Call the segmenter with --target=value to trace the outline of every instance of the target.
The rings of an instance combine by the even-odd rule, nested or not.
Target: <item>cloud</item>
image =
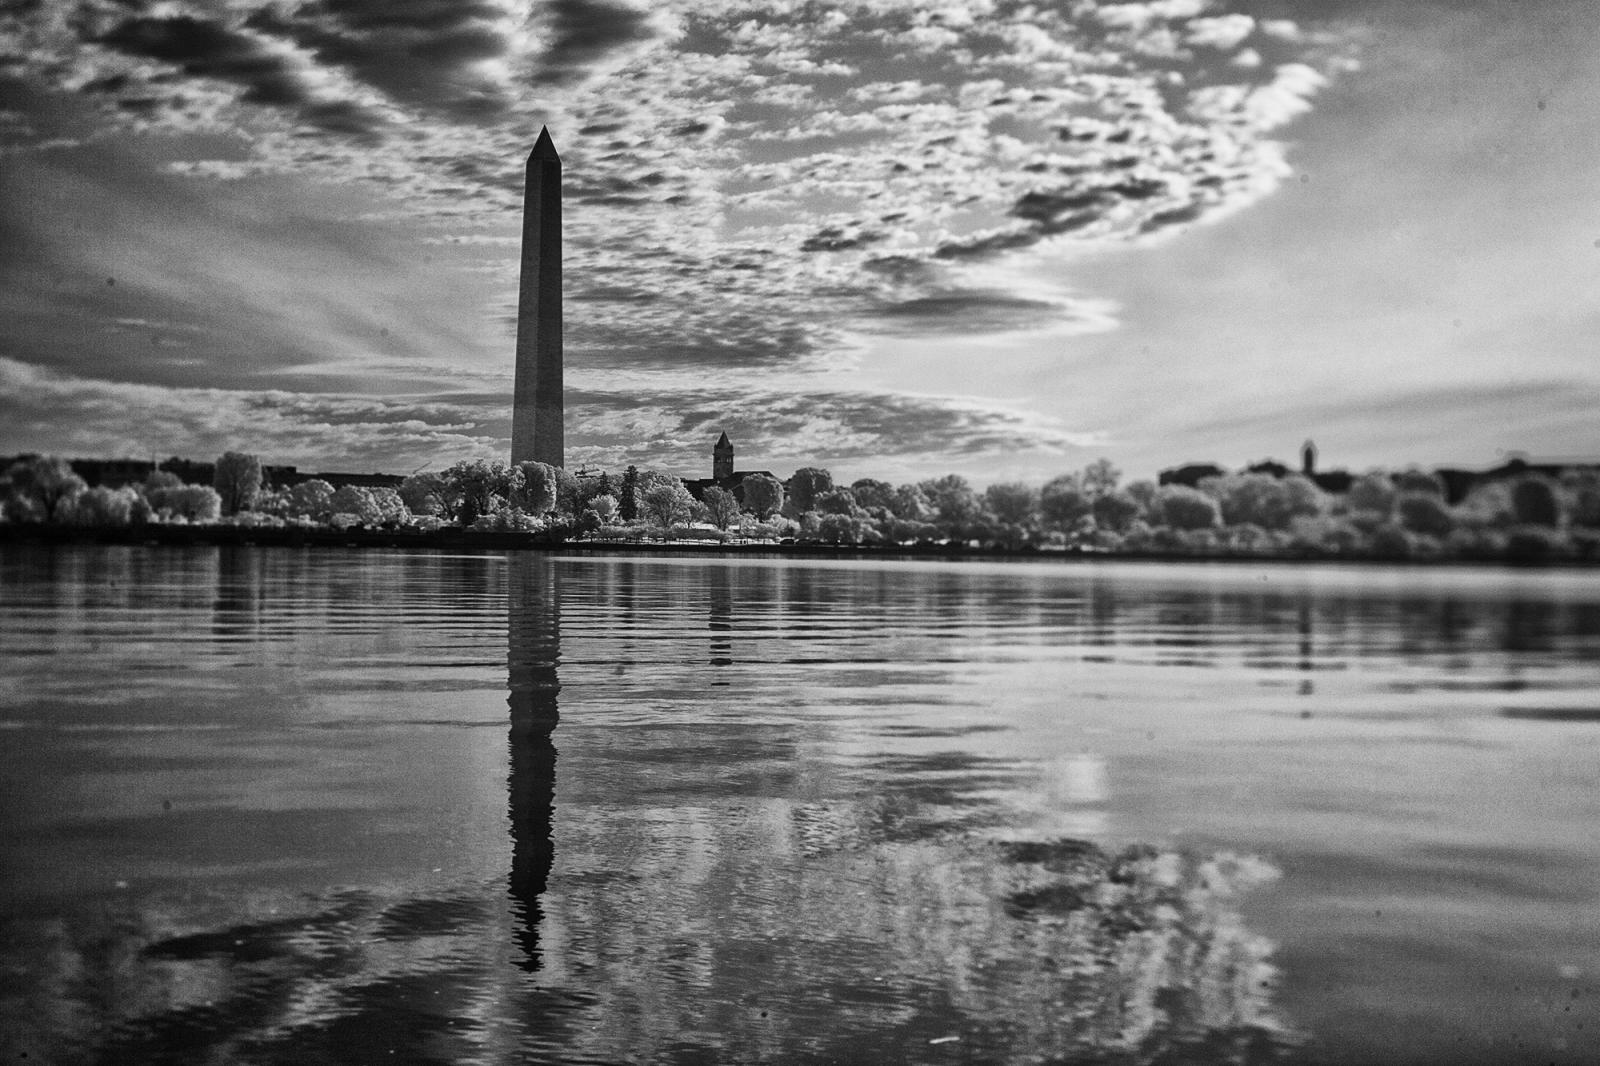
[[[1068,287],[997,285],[985,270],[1173,230],[1239,210],[1269,193],[1286,173],[1274,131],[1306,109],[1339,58],[1328,44],[1301,46],[1284,25],[1261,23],[1259,45],[1274,61],[1255,70],[1231,52],[1252,34],[1250,19],[1203,0],[1042,7],[1015,0],[854,0],[824,12],[784,3],[677,0],[650,6],[607,0],[234,0],[222,6],[191,0],[64,0],[17,9],[0,19],[0,49],[31,94],[66,98],[96,139],[136,130],[173,134],[174,170],[196,183],[263,181],[280,174],[372,191],[367,223],[412,226],[418,240],[475,249],[473,283],[503,296],[484,312],[500,334],[510,333],[518,262],[506,239],[521,202],[521,164],[538,126],[548,122],[564,159],[566,276],[572,289],[567,348],[576,367],[652,366],[697,373],[733,368],[827,366],[849,331],[1103,329],[1110,319],[1105,303]],[[16,147],[64,135],[32,108],[0,132]],[[1228,62],[1194,60],[1188,46],[1220,53]],[[318,328],[349,330],[331,311]]]
[[[385,398],[349,395],[145,386],[63,375],[0,356],[0,454],[33,450],[53,418],[75,427],[59,447],[73,456],[163,457],[177,452],[203,457],[243,447],[274,463],[321,469],[406,471],[440,467],[465,456],[502,456],[509,446],[509,400],[499,391]],[[578,385],[567,390],[569,466],[586,464],[617,470],[631,463],[694,474],[699,452],[725,430],[739,443],[742,467],[764,466],[781,475],[806,463],[859,462],[942,452],[958,456],[1013,455],[1018,451],[1069,454],[1098,441],[1097,434],[1071,432],[1045,419],[997,404],[978,404],[966,399],[829,389],[765,388],[743,381],[730,388],[684,387],[657,379],[655,392]]]
[[[1231,14],[1217,17],[1197,18],[1190,21],[1184,39],[1191,44],[1225,50],[1235,49],[1255,30],[1255,21],[1251,16],[1240,14]]]
[[[326,64],[404,104],[464,118],[481,118],[508,110],[513,89],[507,63],[517,52],[521,30],[515,7],[500,3],[444,0],[406,0],[398,3],[381,0],[322,0],[297,6],[269,6],[253,11],[244,24],[260,32],[293,42]]]
[[[944,454],[952,456],[1011,455],[1019,451],[1067,455],[1100,442],[1099,434],[1069,431],[1049,420],[998,404],[980,405],[968,399],[844,390],[798,391],[758,388],[681,390],[642,405],[635,394],[579,390],[571,399],[570,418],[584,429],[570,436],[568,447],[595,464],[614,468],[629,461],[694,474],[701,448],[684,448],[684,441],[703,442],[705,451],[722,431],[736,443],[741,469],[768,467],[783,476],[799,465],[892,463],[896,458]],[[610,441],[631,440],[630,450],[620,453]]]
[[[12,359],[0,358],[0,447],[12,453],[36,449],[38,440],[51,435],[48,420],[63,420],[73,428],[58,447],[76,456],[163,457],[175,453],[203,457],[243,447],[273,462],[325,469],[339,463],[346,469],[409,469],[418,465],[442,465],[462,455],[491,454],[505,445],[485,424],[483,413],[465,405],[287,393],[132,385],[56,374]]]
[[[564,84],[590,76],[598,66],[628,52],[633,47],[656,42],[668,36],[670,23],[643,10],[620,3],[608,3],[601,0],[548,0],[535,16],[535,22],[547,37],[534,69],[536,83]]]

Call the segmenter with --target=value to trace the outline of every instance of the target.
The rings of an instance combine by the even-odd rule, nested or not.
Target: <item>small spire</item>
[[[725,431],[721,433],[716,445],[718,447],[726,446],[731,444]]]
[[[529,159],[553,159],[559,161],[559,157],[549,133],[547,126],[542,126],[541,131],[530,154]]]

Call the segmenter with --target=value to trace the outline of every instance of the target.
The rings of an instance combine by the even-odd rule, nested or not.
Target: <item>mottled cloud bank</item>
[[[485,287],[506,294],[498,315],[509,320],[516,266],[506,223],[520,209],[521,161],[541,123],[550,123],[566,166],[570,361],[577,375],[621,366],[658,371],[655,393],[689,401],[706,370],[821,365],[850,343],[847,334],[1105,330],[1116,322],[1104,300],[1040,282],[1038,264],[1097,243],[1150,239],[1243,207],[1271,191],[1287,174],[1283,145],[1272,139],[1349,60],[1342,41],[1284,21],[1260,22],[1208,0],[1034,4],[992,0],[865,0],[832,5],[685,0],[645,6],[613,0],[234,0],[69,0],[9,6],[0,17],[0,78],[90,104],[95,121],[74,135],[91,140],[109,130],[167,132],[188,138],[171,168],[205,182],[282,171],[377,189],[373,214],[422,224],[429,239],[479,247]],[[3,125],[11,151],[61,142],[62,134],[17,111]],[[941,451],[968,446],[957,418]],[[851,431],[877,434],[863,411]]]
[[[386,397],[130,385],[63,375],[0,357],[0,455],[28,450],[61,419],[78,426],[74,455],[112,455],[162,458],[179,452],[203,457],[246,446],[278,462],[328,469],[332,455],[339,470],[400,472],[441,467],[466,456],[503,457],[510,416],[502,393],[488,391],[425,397]],[[625,461],[696,475],[708,471],[710,442],[723,430],[737,440],[742,467],[770,466],[786,477],[789,468],[814,463],[841,463],[857,470],[881,461],[920,457],[936,451],[956,458],[998,452],[1064,455],[1095,440],[997,406],[985,407],[963,399],[839,390],[682,388],[667,396],[642,401],[637,391],[568,390],[568,465],[617,468],[619,439],[628,441]]]

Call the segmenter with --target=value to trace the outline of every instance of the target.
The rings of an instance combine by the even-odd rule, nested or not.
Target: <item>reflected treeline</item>
[[[839,661],[838,629],[866,629],[912,660],[944,657],[939,638],[1056,646],[1068,655],[1171,666],[1231,665],[1314,674],[1365,658],[1440,659],[1447,668],[1484,667],[1507,655],[1543,653],[1569,660],[1600,660],[1600,603],[1559,596],[1536,598],[1495,590],[1344,585],[1321,587],[1267,579],[1169,584],[1149,579],[1130,581],[1090,568],[1013,567],[970,574],[960,567],[851,569],[801,565],[585,560],[581,579],[604,608],[628,669],[692,656],[713,666]],[[711,637],[704,651],[673,647],[667,639],[697,604]]]

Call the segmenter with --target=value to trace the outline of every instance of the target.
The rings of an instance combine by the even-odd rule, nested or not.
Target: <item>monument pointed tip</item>
[[[559,159],[547,126],[542,126],[541,131],[530,154],[530,158],[545,159]]]

